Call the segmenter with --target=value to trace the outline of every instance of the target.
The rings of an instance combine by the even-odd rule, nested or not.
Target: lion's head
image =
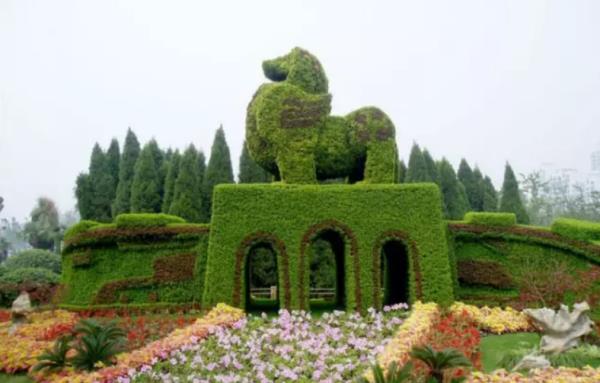
[[[328,92],[328,81],[324,71],[320,63],[316,57],[304,49],[296,47],[289,54],[270,60],[264,61],[262,65],[265,76],[269,79],[276,82],[286,82],[299,87],[308,93],[317,94]]]

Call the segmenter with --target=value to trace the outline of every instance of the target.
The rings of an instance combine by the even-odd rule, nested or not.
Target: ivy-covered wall
[[[592,307],[594,317],[600,320],[600,246],[589,241],[584,241],[564,236],[545,228],[517,225],[504,225],[500,226],[473,224],[462,222],[450,222],[448,226],[452,237],[454,257],[456,261],[458,285],[456,292],[457,299],[481,305],[510,305],[520,307],[529,307],[537,305],[553,306],[562,302],[570,304],[586,298]]]
[[[319,234],[329,231],[337,232],[344,241],[345,286],[346,308],[361,310],[380,305],[379,278],[381,248],[390,238],[402,241],[408,249],[410,299],[432,300],[445,304],[454,300],[451,272],[448,256],[445,224],[442,219],[439,189],[433,184],[372,185],[368,184],[344,185],[309,185],[253,184],[249,185],[222,185],[215,188],[203,303],[207,307],[222,302],[244,308],[246,291],[245,270],[247,253],[255,243],[270,243],[277,254],[279,281],[279,299],[281,307],[308,309],[309,273],[308,244]]]
[[[76,308],[122,306],[199,305],[203,288],[209,226],[185,223],[181,218],[159,214],[129,214],[118,216],[114,224],[100,224],[88,221],[83,221],[68,231],[65,237],[63,256],[61,300],[63,307]]]

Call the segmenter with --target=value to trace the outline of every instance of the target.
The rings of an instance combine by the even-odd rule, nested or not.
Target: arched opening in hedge
[[[309,276],[310,284],[310,289],[309,302],[311,309],[334,308],[345,309],[346,301],[345,264],[345,251],[346,245],[344,237],[340,232],[332,229],[325,229],[314,236],[311,241],[309,255],[310,253],[310,272]]]
[[[280,307],[279,298],[279,283],[277,259],[277,254],[271,243],[266,241],[262,241],[254,244],[249,248],[246,258],[245,271],[245,306],[247,311],[258,310],[264,311],[269,310],[277,311]]]
[[[395,239],[390,239],[381,246],[380,276],[382,295],[382,302],[384,306],[400,303],[408,303],[409,299],[409,277],[410,279],[409,267],[408,248],[401,240]]]

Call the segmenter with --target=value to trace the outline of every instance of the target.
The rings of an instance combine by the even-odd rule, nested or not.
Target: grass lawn
[[[9,375],[0,373],[0,383],[27,383],[34,382],[30,379],[25,375]]]
[[[483,337],[481,341],[481,350],[483,370],[486,372],[490,372],[498,368],[497,365],[508,352],[520,348],[531,348],[539,344],[540,339],[540,335],[536,333],[513,333],[515,334],[491,335]]]

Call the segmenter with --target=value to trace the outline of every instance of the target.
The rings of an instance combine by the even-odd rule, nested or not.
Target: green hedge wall
[[[517,222],[515,213],[493,212],[467,212],[464,217],[465,222],[470,224],[492,226],[511,226],[516,225]]]
[[[600,240],[600,222],[594,222],[565,218],[558,218],[552,223],[551,230],[556,233],[571,238],[584,241],[596,241]]]
[[[570,304],[579,299],[587,299],[592,306],[593,317],[600,320],[600,306],[597,301],[600,297],[600,246],[562,236],[547,229],[524,226],[496,227],[466,224],[462,222],[450,222],[448,226],[453,237],[454,251],[457,262],[459,285],[457,292],[457,299],[480,305],[510,305],[518,307],[532,304],[527,302],[526,288],[523,284],[536,278],[538,286],[557,283],[556,278],[569,275],[575,283],[564,288],[564,302]],[[590,280],[579,283],[578,279],[585,274]],[[539,275],[546,273],[546,280],[540,279]],[[577,284],[582,285],[584,290],[578,290]]]
[[[379,256],[385,240],[394,239],[402,241],[408,249],[409,263],[410,297],[437,301],[445,305],[453,300],[453,290],[444,223],[442,219],[440,192],[434,184],[370,185],[366,184],[344,185],[317,185],[251,184],[245,185],[220,185],[215,189],[203,304],[207,307],[222,302],[244,307],[246,293],[245,270],[247,253],[254,243],[271,243],[277,254],[279,278],[279,298],[281,307],[308,308],[309,264],[307,247],[311,240],[325,231],[335,232],[344,240],[346,308],[364,310],[369,307],[379,305],[379,289],[373,288],[379,284]]]
[[[91,224],[87,222],[72,230],[66,238],[62,258],[63,264],[61,301],[64,307],[79,307],[138,306],[194,304],[200,303],[203,287],[209,228],[209,225],[187,224],[182,218],[158,214],[128,214],[118,216],[115,224]]]

